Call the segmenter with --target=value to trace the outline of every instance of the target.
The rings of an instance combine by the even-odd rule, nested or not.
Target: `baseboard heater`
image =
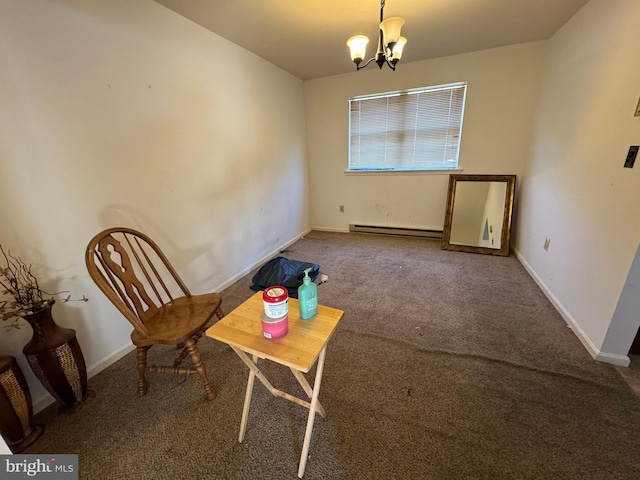
[[[442,239],[443,231],[439,230],[418,229],[412,228],[391,227],[357,224],[349,224],[349,232],[393,235],[430,238],[437,239]]]

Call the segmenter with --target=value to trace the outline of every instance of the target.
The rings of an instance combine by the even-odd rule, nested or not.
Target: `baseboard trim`
[[[122,358],[128,354],[135,350],[135,346],[130,342],[128,342],[110,355],[99,361],[87,368],[87,374],[88,378],[91,378],[106,368]]]
[[[342,233],[350,233],[349,229],[328,227],[313,227],[312,230],[325,232]]]
[[[238,280],[246,275],[254,269],[272,258],[277,254],[302,238],[314,229],[309,228],[293,238],[287,241],[279,247],[266,254],[248,267],[216,287],[210,291],[213,292],[220,292],[233,284]]]
[[[616,365],[623,365],[622,357],[618,355],[606,354],[601,352],[595,345],[588,336],[555,296],[551,292],[544,282],[537,274],[534,270],[523,257],[518,250],[512,247],[513,252],[525,269],[537,284],[574,333],[578,338],[589,353],[595,360],[607,363],[612,363]],[[628,356],[626,366],[630,363]]]
[[[38,413],[56,401],[50,394],[46,393],[37,399],[33,399],[33,410],[34,414]]]
[[[629,366],[631,362],[629,357],[625,355],[620,355],[601,352],[597,354],[596,359],[598,361],[611,364],[618,366],[627,367]]]

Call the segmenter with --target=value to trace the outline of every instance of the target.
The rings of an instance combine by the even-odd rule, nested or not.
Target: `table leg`
[[[313,390],[302,373],[302,372],[296,370],[292,368],[290,369],[300,385],[301,385],[308,397],[311,398],[312,396]],[[317,407],[318,411],[323,418],[326,418],[326,412],[318,400]]]
[[[311,436],[318,402],[318,397],[320,389],[323,370],[326,352],[326,344],[320,352],[317,367],[313,389],[309,414],[305,434],[302,452],[298,472],[298,476],[300,479],[304,475],[310,443]]]
[[[248,414],[249,409],[251,400],[254,381],[256,374],[253,369],[250,368],[245,397],[238,441],[239,441],[241,444],[244,438],[246,429]],[[253,363],[256,364],[258,357],[254,355],[253,358]]]

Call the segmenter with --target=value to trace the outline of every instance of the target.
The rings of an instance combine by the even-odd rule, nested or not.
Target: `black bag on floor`
[[[253,284],[250,288],[256,291],[264,290],[266,287],[279,285],[287,288],[289,297],[298,298],[297,289],[303,283],[304,271],[310,267],[309,277],[314,281],[319,272],[320,266],[312,263],[288,259],[284,257],[275,257],[262,266],[252,279]]]

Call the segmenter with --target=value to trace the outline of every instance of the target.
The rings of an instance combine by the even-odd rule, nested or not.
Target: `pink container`
[[[278,318],[271,318],[267,316],[263,313],[261,315],[261,319],[263,334],[266,338],[271,339],[275,339],[280,338],[284,336],[288,333],[288,314],[286,314],[282,317]]]

